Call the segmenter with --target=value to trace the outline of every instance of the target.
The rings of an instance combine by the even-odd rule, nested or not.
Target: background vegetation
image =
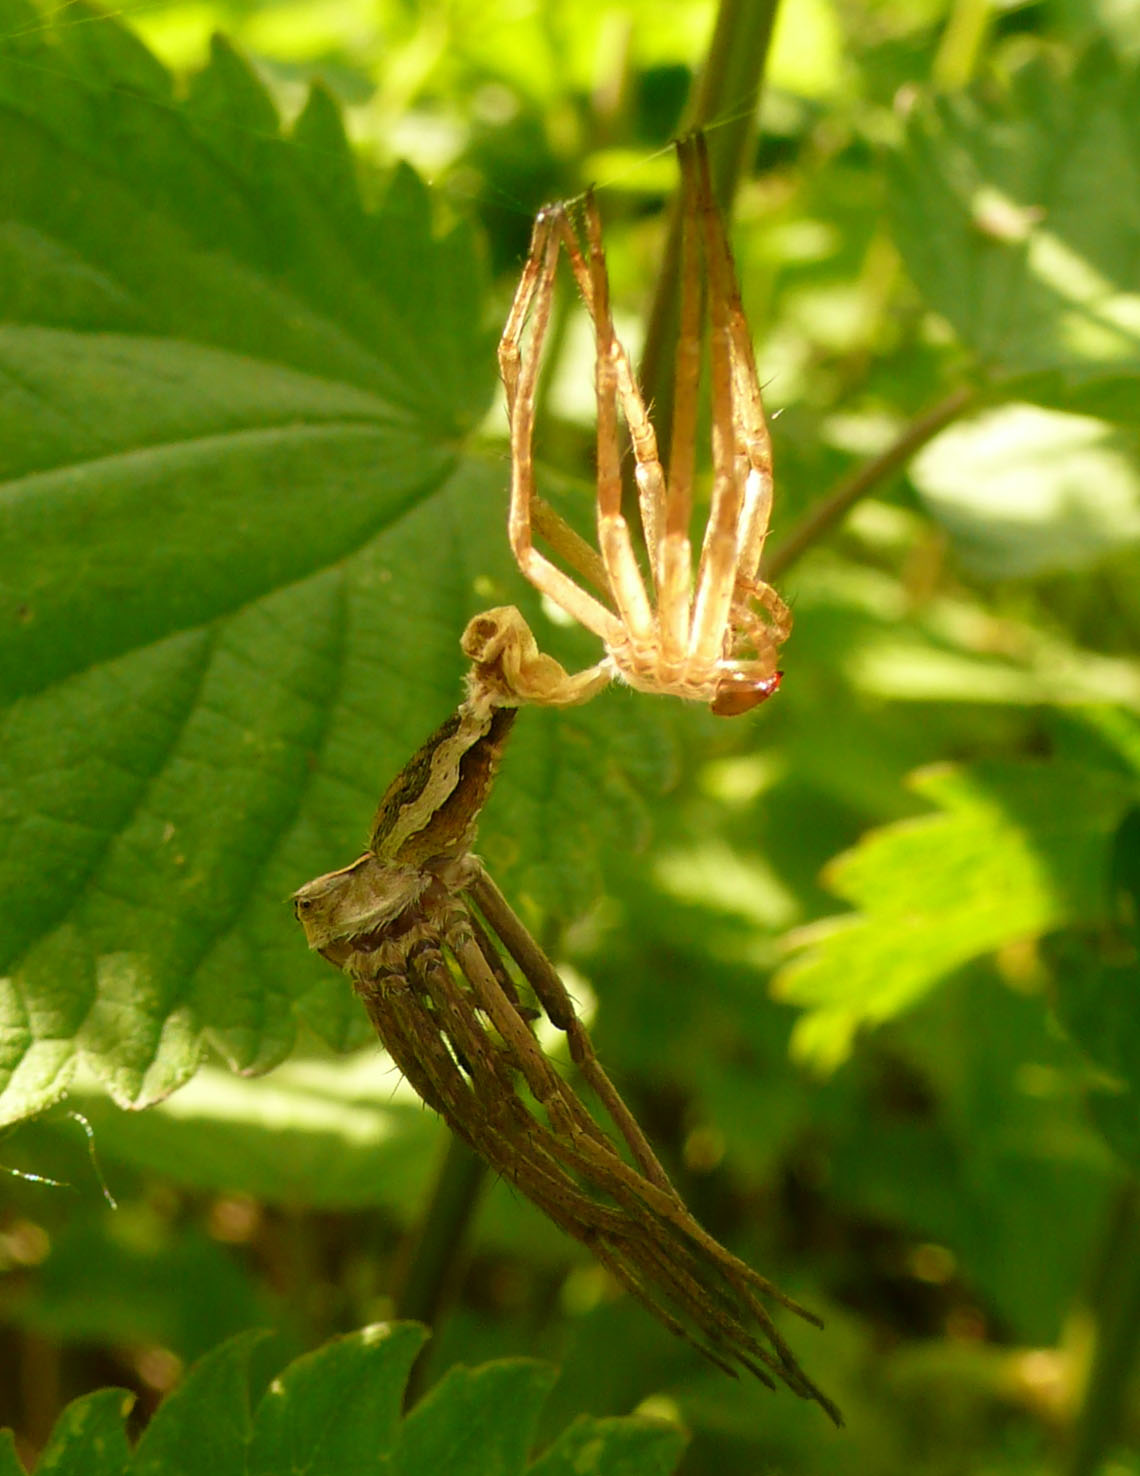
[[[0,1419],[17,1430],[0,1470],[83,1471],[367,1471],[507,1473],[609,1472],[1112,1473],[1140,1472],[1135,1360],[1140,1324],[1140,666],[1140,287],[1140,7],[1131,0],[783,0],[754,129],[767,7],[726,5],[698,104],[691,93],[715,25],[711,4],[146,0],[117,14],[0,0],[0,1097],[5,1167],[69,1185],[0,1178]],[[737,184],[734,241],[774,426],[779,483],[772,560],[797,617],[779,700],[732,723],[616,690],[580,713],[524,715],[481,834],[482,854],[591,1004],[598,1048],[709,1228],[826,1315],[826,1332],[791,1329],[800,1356],[849,1416],[838,1436],[814,1410],[704,1368],[502,1183],[487,1187],[465,1240],[431,1191],[445,1151],[440,1128],[389,1069],[342,979],[307,952],[284,899],[299,882],[356,856],[378,792],[456,700],[461,625],[478,607],[516,601],[565,661],[595,659],[589,639],[546,622],[504,550],[505,451],[492,352],[537,205],[597,179],[621,324],[636,351],[652,302],[675,175],[666,141],[699,107],[726,187]],[[543,484],[571,517],[589,512],[592,398],[587,334],[567,310],[543,401]],[[424,1219],[442,1238],[447,1303],[416,1376],[431,1402],[398,1418],[416,1330],[324,1340],[402,1311]],[[119,1395],[102,1384],[136,1391],[132,1433],[175,1388],[132,1456]],[[63,1094],[89,1121],[112,1208]]]

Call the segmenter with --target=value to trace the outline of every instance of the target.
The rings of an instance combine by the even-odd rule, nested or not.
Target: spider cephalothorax
[[[528,256],[498,351],[511,430],[510,544],[521,570],[540,591],[603,640],[608,655],[560,700],[582,700],[615,675],[639,689],[708,702],[718,715],[739,715],[773,694],[779,686],[778,653],[792,626],[788,607],[758,573],[772,504],[771,449],[752,348],[724,226],[713,199],[704,139],[698,134],[678,143],[683,185],[681,300],[669,473],[662,467],[654,431],[624,348],[615,335],[598,213],[591,193],[583,199],[584,250],[566,205],[549,205],[537,217]],[[597,531],[599,559],[536,494],[533,458],[535,399],[543,344],[549,324],[558,263],[564,249],[594,329],[597,408]],[[712,487],[706,526],[695,571],[690,537],[705,304],[708,318],[712,435]],[[620,408],[632,447],[641,529],[649,575],[648,588],[622,504]],[[534,545],[537,531],[579,577],[573,578]],[[522,337],[529,322],[531,333],[525,354]],[[583,587],[582,578],[597,585],[598,595]]]

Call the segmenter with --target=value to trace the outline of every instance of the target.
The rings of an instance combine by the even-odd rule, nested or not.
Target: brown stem
[[[830,493],[809,509],[771,556],[764,561],[763,578],[775,582],[816,543],[838,523],[856,503],[902,468],[918,450],[978,399],[979,391],[964,385],[909,424],[887,449],[842,479]]]

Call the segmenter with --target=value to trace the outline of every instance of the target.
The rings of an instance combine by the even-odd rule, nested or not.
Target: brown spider
[[[518,666],[510,638],[495,653],[495,620],[478,634],[481,656],[469,676],[467,698],[390,783],[378,807],[367,851],[352,864],[309,881],[293,895],[294,908],[311,947],[348,975],[391,1057],[418,1093],[497,1172],[519,1188],[557,1225],[581,1242],[653,1316],[730,1375],[744,1367],[772,1389],[781,1382],[843,1424],[837,1407],[804,1372],[773,1320],[768,1303],[780,1304],[818,1326],[819,1320],[717,1242],[690,1213],[604,1069],[558,973],[471,850],[477,822],[516,717],[521,691],[549,686],[551,670],[534,650]],[[533,1026],[542,1013],[567,1039],[570,1057],[610,1122],[608,1129],[543,1052]]]
[[[563,203],[546,207],[537,217],[528,256],[500,344],[499,361],[507,397],[512,465],[509,537],[520,570],[539,591],[603,640],[608,655],[597,665],[530,699],[555,703],[584,701],[616,676],[637,689],[708,702],[717,715],[740,715],[772,695],[781,683],[777,652],[791,630],[791,613],[774,589],[758,577],[772,503],[771,449],[749,333],[724,226],[713,199],[705,141],[698,133],[678,142],[683,194],[680,326],[675,378],[675,415],[667,479],[659,457],[656,438],[625,349],[615,335],[598,212],[591,192],[584,199],[585,251]],[[585,543],[536,493],[532,450],[536,389],[560,254],[564,249],[596,334],[598,553]],[[703,295],[707,296],[710,344],[713,479],[709,516],[694,577],[690,535],[702,346]],[[634,453],[640,517],[653,593],[647,589],[623,507],[618,414],[619,402]],[[534,547],[534,532],[541,532],[554,552],[605,595],[606,604]],[[528,320],[532,328],[526,356],[521,343]]]

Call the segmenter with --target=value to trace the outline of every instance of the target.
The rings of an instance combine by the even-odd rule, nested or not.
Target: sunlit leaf
[[[771,85],[812,98],[834,94],[838,89],[842,73],[842,38],[837,11],[831,0],[794,0],[778,9],[768,64],[768,75]]]
[[[437,233],[430,195],[408,168],[397,170],[377,212],[364,212],[335,112],[317,93],[287,138],[255,73],[223,42],[178,104],[163,70],[114,19],[71,7],[56,34],[21,0],[2,0],[0,21],[0,153],[5,157],[0,323],[0,880],[7,899],[0,925],[0,1116],[10,1121],[59,1097],[80,1058],[122,1105],[155,1102],[193,1074],[207,1035],[234,1067],[261,1071],[287,1054],[301,1020],[334,1045],[365,1036],[352,991],[307,954],[284,899],[305,879],[356,857],[382,789],[459,699],[463,664],[456,641],[472,612],[520,595],[504,538],[504,464],[464,446],[495,388],[493,338],[485,318],[478,243],[464,226]],[[597,890],[599,840],[644,832],[636,786],[661,781],[664,752],[652,715],[615,697],[567,720],[525,719],[483,833],[484,853],[531,913],[576,911]]]
[[[441,1147],[442,1124],[427,1112],[382,1052],[370,1046],[350,1058],[288,1062],[267,1078],[251,1082],[214,1067],[203,1067],[185,1088],[147,1113],[122,1113],[104,1100],[72,1094],[92,1122],[101,1162],[123,1162],[145,1171],[160,1173],[177,1161],[180,1181],[210,1192],[242,1192],[268,1204],[320,1206],[327,1209],[379,1205],[403,1215],[421,1203]]]
[[[913,462],[910,473],[928,508],[950,533],[965,564],[980,576],[1024,578],[1065,569],[1081,569],[1119,548],[1140,542],[1140,442],[1098,420],[1053,412],[1028,405],[1011,405],[988,412],[943,431]]]
[[[1140,301],[1134,271],[1140,224],[1132,205],[1140,192],[1140,80],[1135,68],[1123,65],[1105,43],[1090,49],[1068,75],[1067,64],[1042,53],[1016,71],[1004,94],[995,98],[993,88],[916,103],[908,121],[906,142],[891,168],[891,210],[895,235],[908,269],[931,307],[947,319],[987,372],[1006,380],[1026,376],[1028,393],[1072,410],[1109,416],[1115,406],[1134,423],[1140,360]]]
[[[964,768],[943,767],[918,774],[912,782],[918,793],[940,807],[940,813],[886,827],[832,864],[827,879],[832,889],[860,910],[803,928],[790,939],[798,954],[778,975],[774,987],[779,997],[806,1008],[792,1043],[802,1057],[826,1068],[845,1058],[857,1030],[900,1014],[960,965],[1007,942],[1039,936],[1073,922],[1100,919],[1108,906],[1103,882],[1111,837],[1135,790],[1126,777],[1065,763],[994,762]]]

